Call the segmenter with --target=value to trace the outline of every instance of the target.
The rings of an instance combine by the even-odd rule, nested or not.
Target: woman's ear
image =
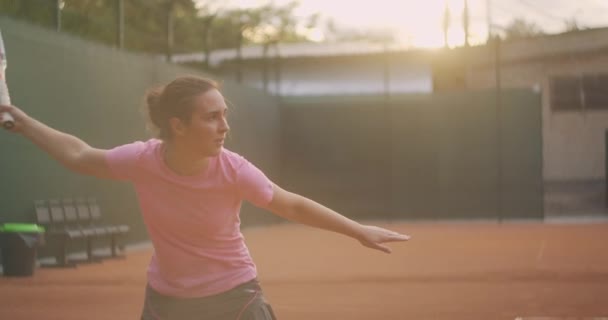
[[[173,136],[180,136],[184,134],[185,132],[186,127],[182,121],[177,117],[173,117],[169,119],[169,125],[171,130],[173,134]]]

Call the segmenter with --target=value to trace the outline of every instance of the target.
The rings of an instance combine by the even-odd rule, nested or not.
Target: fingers
[[[0,111],[3,112],[13,112],[11,113],[18,112],[23,112],[17,106],[13,105],[4,105],[0,104]]]
[[[392,249],[386,246],[381,246],[380,250],[384,252],[385,253],[390,254],[392,253]]]
[[[403,234],[393,231],[385,229],[383,229],[384,231],[384,237],[383,242],[403,241],[407,241],[411,239],[411,236]]]
[[[18,118],[16,114],[15,113],[15,108],[12,106],[0,106],[0,128],[13,132],[17,132],[17,128],[16,121]]]
[[[10,114],[12,116],[14,115],[15,107],[13,106],[4,105],[0,105],[0,114]]]
[[[389,234],[387,241],[392,241],[390,242],[397,241],[407,241],[411,239],[411,236],[402,234],[391,234],[390,236]]]
[[[401,242],[410,240],[411,236],[399,233],[394,231],[373,226],[366,226],[366,234],[364,238],[359,240],[367,247],[381,251],[386,253],[390,253],[393,251],[387,246],[383,243],[392,242]]]
[[[407,241],[411,239],[411,237],[407,235],[397,234],[393,234],[395,235],[390,235],[385,239],[382,240],[377,243],[374,243],[371,247],[389,254],[393,252],[392,251],[388,246],[381,244],[383,243],[392,242]]]
[[[392,253],[392,250],[387,246],[380,244],[374,244],[374,246],[372,248],[383,252],[388,254]]]

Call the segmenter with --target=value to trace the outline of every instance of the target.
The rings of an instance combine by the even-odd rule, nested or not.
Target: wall
[[[501,107],[497,108],[495,91],[464,92],[424,95],[295,97],[282,100],[282,182],[286,188],[308,196],[348,216],[369,219],[406,219],[480,218],[487,219],[538,218],[543,217],[540,95],[528,90],[508,90],[503,93]]]
[[[608,50],[583,54],[570,54],[531,60],[524,60],[502,64],[501,78],[503,86],[509,88],[531,88],[536,87],[542,91],[543,138],[543,175],[545,180],[553,181],[566,180],[592,180],[605,179],[605,158],[604,137],[605,131],[608,127],[608,107],[604,110],[552,112],[550,102],[550,89],[549,80],[552,76],[563,75],[576,75],[588,73],[608,73]],[[480,66],[473,65],[468,71],[467,80],[469,88],[488,88],[494,86],[494,71],[492,67],[486,65]]]
[[[280,75],[277,76],[277,62],[273,59],[269,60],[267,66],[269,83],[268,88],[271,93],[286,96],[310,96],[331,94],[335,95],[362,94],[378,94],[386,92],[395,93],[432,93],[432,72],[429,63],[424,59],[396,54],[382,55],[327,57],[299,58],[281,59],[279,63]],[[259,60],[250,60],[243,64],[244,83],[262,89],[263,85],[263,78],[264,62]],[[236,65],[227,63],[216,71],[224,77],[236,80]],[[277,86],[277,79],[281,82]]]
[[[151,57],[131,54],[91,43],[62,34],[2,18],[0,24],[8,54],[7,76],[13,102],[33,117],[53,127],[79,137],[91,145],[100,148],[108,148],[138,140],[144,140],[150,137],[145,128],[145,119],[140,111],[145,91],[152,86],[165,83],[182,73],[206,76],[195,71],[166,64]],[[22,137],[4,132],[0,134],[0,145],[3,151],[0,160],[1,175],[0,192],[2,205],[0,221],[34,221],[33,203],[35,199],[87,196],[97,196],[108,221],[132,225],[132,239],[143,239],[145,234],[134,192],[129,184],[81,176],[70,172],[51,159],[46,154]],[[242,154],[263,170],[272,179],[279,180],[279,112],[277,100],[257,90],[243,87],[228,81],[224,82],[224,92],[232,107],[231,120],[232,133],[226,147]],[[245,225],[277,220],[271,215],[247,206],[242,216]]]

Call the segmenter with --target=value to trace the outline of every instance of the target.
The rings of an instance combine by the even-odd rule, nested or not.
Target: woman
[[[359,224],[311,200],[284,190],[272,182],[255,166],[239,155],[222,147],[230,128],[226,119],[228,107],[215,82],[192,76],[184,76],[176,79],[164,87],[148,92],[147,99],[150,120],[158,131],[158,138],[119,146],[110,150],[95,149],[76,137],[55,130],[30,117],[14,106],[0,106],[0,112],[9,112],[15,120],[13,131],[22,134],[66,167],[78,173],[104,178],[125,180],[133,184],[154,251],[147,273],[148,284],[141,319],[275,319],[272,310],[263,298],[255,267],[240,231],[239,213],[242,200],[246,200],[289,220],[347,235],[357,240],[366,247],[391,253],[385,242],[409,240],[408,236],[377,227]]]

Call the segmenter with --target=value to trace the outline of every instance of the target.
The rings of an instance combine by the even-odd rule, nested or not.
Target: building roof
[[[282,58],[319,57],[326,57],[352,55],[364,55],[381,53],[387,50],[396,51],[404,51],[410,48],[403,45],[390,45],[386,46],[380,43],[366,42],[345,42],[343,43],[283,43],[278,45],[279,53]],[[213,51],[210,56],[210,65],[216,66],[227,60],[233,60],[237,57],[237,53],[235,49],[223,49]],[[172,61],[178,63],[204,62],[205,53],[197,52],[199,53],[181,54],[176,54],[172,56]],[[242,47],[242,59],[259,59],[263,57],[263,46],[259,45]],[[268,56],[272,57],[276,56],[277,52],[275,48],[271,47],[268,52]]]
[[[503,41],[501,45],[500,56],[501,61],[506,62],[513,62],[523,60],[537,59],[555,56],[563,56],[581,54],[608,50],[608,28],[598,28],[594,29],[588,29],[552,35],[544,35],[535,37]],[[474,62],[479,63],[487,63],[493,61],[494,55],[487,53],[495,50],[493,46],[484,45],[477,48],[479,54],[474,56]]]
[[[503,41],[501,48],[501,58],[503,62],[513,61],[525,59],[534,59],[549,56],[575,54],[604,50],[608,50],[608,27],[604,28],[587,29],[551,35],[544,35],[535,37]],[[344,43],[284,43],[278,45],[279,53],[282,58],[328,57],[373,55],[389,51],[393,53],[433,52],[433,50],[415,48],[403,45],[385,45],[380,43],[366,42],[348,42]],[[487,52],[494,47],[485,45],[475,46],[468,48],[456,48],[456,52],[465,53],[474,58],[475,63],[486,63],[494,59],[494,55]],[[210,65],[214,67],[220,65],[225,61],[234,60],[237,56],[237,52],[234,48],[212,51],[210,58]],[[172,56],[172,61],[178,63],[204,62],[205,54],[200,53],[176,54]],[[246,60],[256,60],[263,58],[263,47],[259,45],[242,47],[242,58]],[[271,48],[267,54],[271,57],[276,56],[277,52],[275,48]]]

